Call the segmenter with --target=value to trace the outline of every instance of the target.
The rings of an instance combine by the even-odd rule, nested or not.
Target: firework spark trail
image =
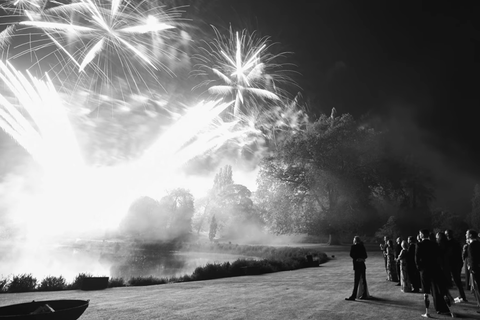
[[[222,96],[233,95],[235,99],[234,115],[238,116],[243,105],[245,110],[255,109],[261,109],[260,105],[265,105],[267,100],[278,102],[284,93],[277,87],[276,82],[292,82],[287,76],[276,71],[280,66],[274,60],[285,54],[273,55],[268,53],[267,49],[271,46],[268,38],[258,39],[255,34],[249,35],[245,30],[240,33],[230,29],[230,37],[223,37],[215,27],[216,39],[213,43],[207,43],[207,47],[202,49],[205,54],[195,56],[200,61],[196,75],[204,76],[213,74],[225,84],[215,85],[216,80],[208,79],[199,86],[207,86],[210,93]]]
[[[0,8],[13,15],[23,15],[25,11],[39,11],[43,9],[50,1],[46,0],[5,0],[1,5],[0,3]]]
[[[24,117],[17,107],[4,96],[0,94],[0,104],[5,109],[0,109],[1,122],[0,127],[13,137],[20,144],[44,167],[52,166],[58,169],[59,164],[67,164],[74,167],[82,165],[82,160],[75,137],[61,100],[51,82],[40,81],[29,74],[28,80],[10,64],[5,64],[0,61],[0,78],[10,90],[31,119],[30,121]],[[62,153],[54,152],[60,149]]]
[[[219,117],[233,102],[207,101],[190,108],[158,140],[137,162],[111,167],[92,168],[84,165],[80,151],[68,118],[65,113],[62,102],[51,82],[44,82],[31,76],[25,77],[10,65],[0,64],[1,78],[11,92],[11,98],[0,94],[1,110],[1,127],[26,149],[43,168],[41,188],[17,208],[16,216],[28,229],[29,236],[41,238],[46,233],[55,234],[89,230],[117,225],[132,202],[140,196],[146,195],[159,198],[167,187],[181,183],[178,178],[182,165],[198,156],[214,151],[227,142],[242,138],[248,130],[234,122],[222,122]],[[25,110],[28,117],[24,116],[19,110]]]
[[[233,102],[224,102],[219,100],[215,101],[203,101],[191,108],[175,123],[146,151],[144,155],[136,164],[136,168],[141,168],[144,176],[142,185],[148,185],[148,179],[153,175],[159,177],[171,176],[171,172],[175,172],[181,166],[196,157],[201,156],[214,151],[229,142],[242,139],[250,129],[239,125],[237,121],[229,122],[223,122],[219,117]]]
[[[139,92],[145,87],[148,91],[152,85],[163,87],[160,80],[161,73],[172,77],[173,72],[164,62],[176,58],[176,42],[182,39],[182,33],[176,30],[182,15],[181,8],[166,9],[162,6],[153,6],[144,1],[113,0],[108,2],[96,0],[79,0],[69,4],[57,4],[42,10],[23,10],[22,15],[24,19],[8,26],[0,35],[0,43],[2,47],[10,49],[13,37],[27,34],[36,40],[23,42],[14,46],[17,51],[10,59],[15,59],[27,54],[31,54],[40,48],[47,48],[34,64],[50,73],[55,70],[53,79],[61,78],[61,84],[72,81],[74,86],[85,85],[89,88],[108,85],[112,85],[117,78],[121,78],[125,81],[131,94]],[[57,61],[51,61],[54,56]]]

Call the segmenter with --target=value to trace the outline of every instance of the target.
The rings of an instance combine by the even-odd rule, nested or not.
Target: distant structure
[[[334,119],[336,115],[336,110],[334,106],[332,109],[330,118],[333,119]]]

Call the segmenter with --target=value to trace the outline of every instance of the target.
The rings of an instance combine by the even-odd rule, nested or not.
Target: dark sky
[[[480,5],[443,4],[443,1],[354,1],[334,0],[330,1],[228,0],[220,0],[218,6],[222,20],[257,30],[281,45],[283,50],[295,52],[292,58],[302,75],[297,80],[306,93],[328,111],[333,105],[342,112],[348,112],[357,115],[370,111],[385,114],[393,102],[398,102],[412,111],[422,127],[436,130],[442,138],[469,136],[475,124],[472,109],[480,104],[478,95],[480,60],[475,58],[475,48],[480,59],[480,32],[475,17],[479,17]]]
[[[397,136],[398,149],[414,152],[421,162],[433,171],[437,181],[439,199],[452,203],[458,200],[464,204],[461,210],[467,210],[475,181],[480,181],[480,154],[478,150],[478,119],[480,79],[480,1],[388,1],[302,0],[291,1],[271,0],[222,0],[217,2],[216,10],[217,18],[225,23],[231,22],[234,27],[246,27],[250,30],[258,30],[261,35],[269,35],[272,41],[279,42],[282,50],[295,52],[291,57],[301,75],[296,79],[314,110],[329,114],[333,106],[341,113],[350,113],[356,117],[368,113],[379,116]]]

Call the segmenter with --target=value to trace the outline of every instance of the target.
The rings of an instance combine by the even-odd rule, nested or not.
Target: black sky
[[[275,42],[279,42],[282,50],[294,52],[290,58],[301,75],[296,80],[316,113],[329,113],[333,106],[341,113],[350,113],[356,117],[367,114],[379,116],[397,136],[398,149],[414,152],[423,164],[429,167],[437,178],[439,198],[451,198],[446,202],[455,202],[455,197],[464,204],[461,210],[467,210],[474,183],[480,179],[480,153],[478,149],[478,127],[479,119],[476,115],[480,105],[479,91],[480,87],[480,1],[383,1],[301,0],[292,1],[270,0],[222,0],[217,2],[215,14],[221,25],[232,23],[233,27],[259,31],[261,35],[268,36]]]

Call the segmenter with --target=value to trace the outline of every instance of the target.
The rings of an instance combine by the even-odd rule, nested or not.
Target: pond
[[[209,263],[217,263],[232,262],[238,259],[258,259],[258,258],[232,254],[186,251],[179,250],[169,246],[154,246],[147,247],[132,243],[113,241],[78,240],[67,243],[45,246],[15,248],[15,250],[9,250],[0,247],[0,279],[22,274],[32,274],[39,282],[47,276],[62,276],[71,283],[78,274],[83,273],[95,276],[108,276],[112,278],[123,278],[127,280],[133,277],[147,277],[151,276],[161,278],[191,275],[197,267],[204,266]]]
[[[146,277],[150,276],[159,277],[172,277],[192,274],[197,267],[205,266],[209,263],[218,263],[233,262],[238,259],[256,259],[258,258],[238,255],[216,253],[196,252],[164,252],[163,254],[154,256],[137,257],[135,260],[131,259],[121,262],[111,262],[110,277],[120,277],[126,279],[139,276]]]

